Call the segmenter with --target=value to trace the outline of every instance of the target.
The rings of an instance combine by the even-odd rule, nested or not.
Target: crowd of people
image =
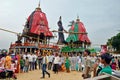
[[[20,73],[26,72],[27,74],[27,72],[39,69],[43,70],[42,71],[42,77],[40,78],[45,78],[45,74],[47,74],[50,79],[50,74],[48,70],[52,70],[56,75],[57,73],[58,75],[59,71],[63,71],[69,73],[73,71],[81,71],[83,73],[82,76],[85,80],[85,78],[89,78],[91,77],[91,73],[93,70],[93,77],[98,76],[104,74],[102,73],[112,74],[112,69],[117,70],[115,69],[120,69],[120,57],[114,57],[108,53],[105,53],[99,56],[98,56],[91,54],[89,50],[86,50],[82,53],[64,53],[54,52],[50,54],[46,53],[43,53],[39,52],[39,54],[26,52],[18,53],[13,53],[1,54],[0,63],[0,69],[10,69],[15,73],[17,73],[22,72]]]

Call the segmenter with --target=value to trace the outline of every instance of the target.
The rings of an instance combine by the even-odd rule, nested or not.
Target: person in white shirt
[[[48,74],[49,79],[50,77],[50,73],[46,71],[48,60],[48,59],[45,53],[43,54],[43,58],[42,71],[42,75],[44,75],[40,78],[45,78],[45,73]]]
[[[51,70],[53,59],[54,58],[53,54],[50,54],[48,57],[48,70]]]
[[[60,65],[61,65],[65,63],[65,56],[61,55],[60,60]]]
[[[25,61],[27,56],[28,58],[28,53],[26,51],[23,55],[23,58]]]
[[[36,63],[37,57],[35,53],[33,54],[32,55],[32,70],[37,69],[37,61]]]
[[[72,71],[76,70],[75,67],[76,69],[77,58],[74,54],[71,58],[71,70],[74,70]]]
[[[54,59],[54,63],[53,61],[54,64],[53,69],[54,73],[58,73],[59,64],[60,60],[60,56],[59,58],[58,53],[56,53]]]
[[[81,65],[82,62],[80,53],[79,55],[78,53],[77,57],[78,69],[76,70],[81,71],[82,71],[82,63]]]
[[[91,76],[92,64],[91,58],[90,55],[90,51],[89,50],[85,50],[84,52],[85,58],[84,56],[85,60],[85,65],[84,63],[85,67],[86,68],[84,68],[82,76],[84,79],[92,77]]]
[[[34,55],[35,59],[35,69],[37,69],[37,54]]]
[[[28,54],[29,65],[29,69],[31,72],[33,64],[32,61],[33,63],[33,57],[31,52],[30,54]]]

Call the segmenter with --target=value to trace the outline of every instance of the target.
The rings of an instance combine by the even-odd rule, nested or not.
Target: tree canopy
[[[111,37],[112,38],[108,39],[107,44],[109,46],[113,46],[111,47],[115,49],[115,50],[120,52],[120,33],[116,34],[118,35]]]

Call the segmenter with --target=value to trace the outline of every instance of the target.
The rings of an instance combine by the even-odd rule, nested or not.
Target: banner
[[[107,45],[101,45],[101,54],[103,54],[107,52]]]

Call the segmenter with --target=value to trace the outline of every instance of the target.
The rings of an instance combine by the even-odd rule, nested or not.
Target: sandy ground
[[[73,71],[69,72],[71,73],[61,72],[57,73],[59,74],[54,74],[53,71],[47,71],[50,72],[51,76],[49,79],[47,74],[46,73],[45,79],[42,80],[83,80],[81,76],[82,73],[81,72]],[[19,78],[16,80],[41,80],[40,76],[41,77],[42,77],[42,73],[41,70],[33,70],[35,71],[30,71],[27,73],[21,73],[17,74],[17,78]]]

